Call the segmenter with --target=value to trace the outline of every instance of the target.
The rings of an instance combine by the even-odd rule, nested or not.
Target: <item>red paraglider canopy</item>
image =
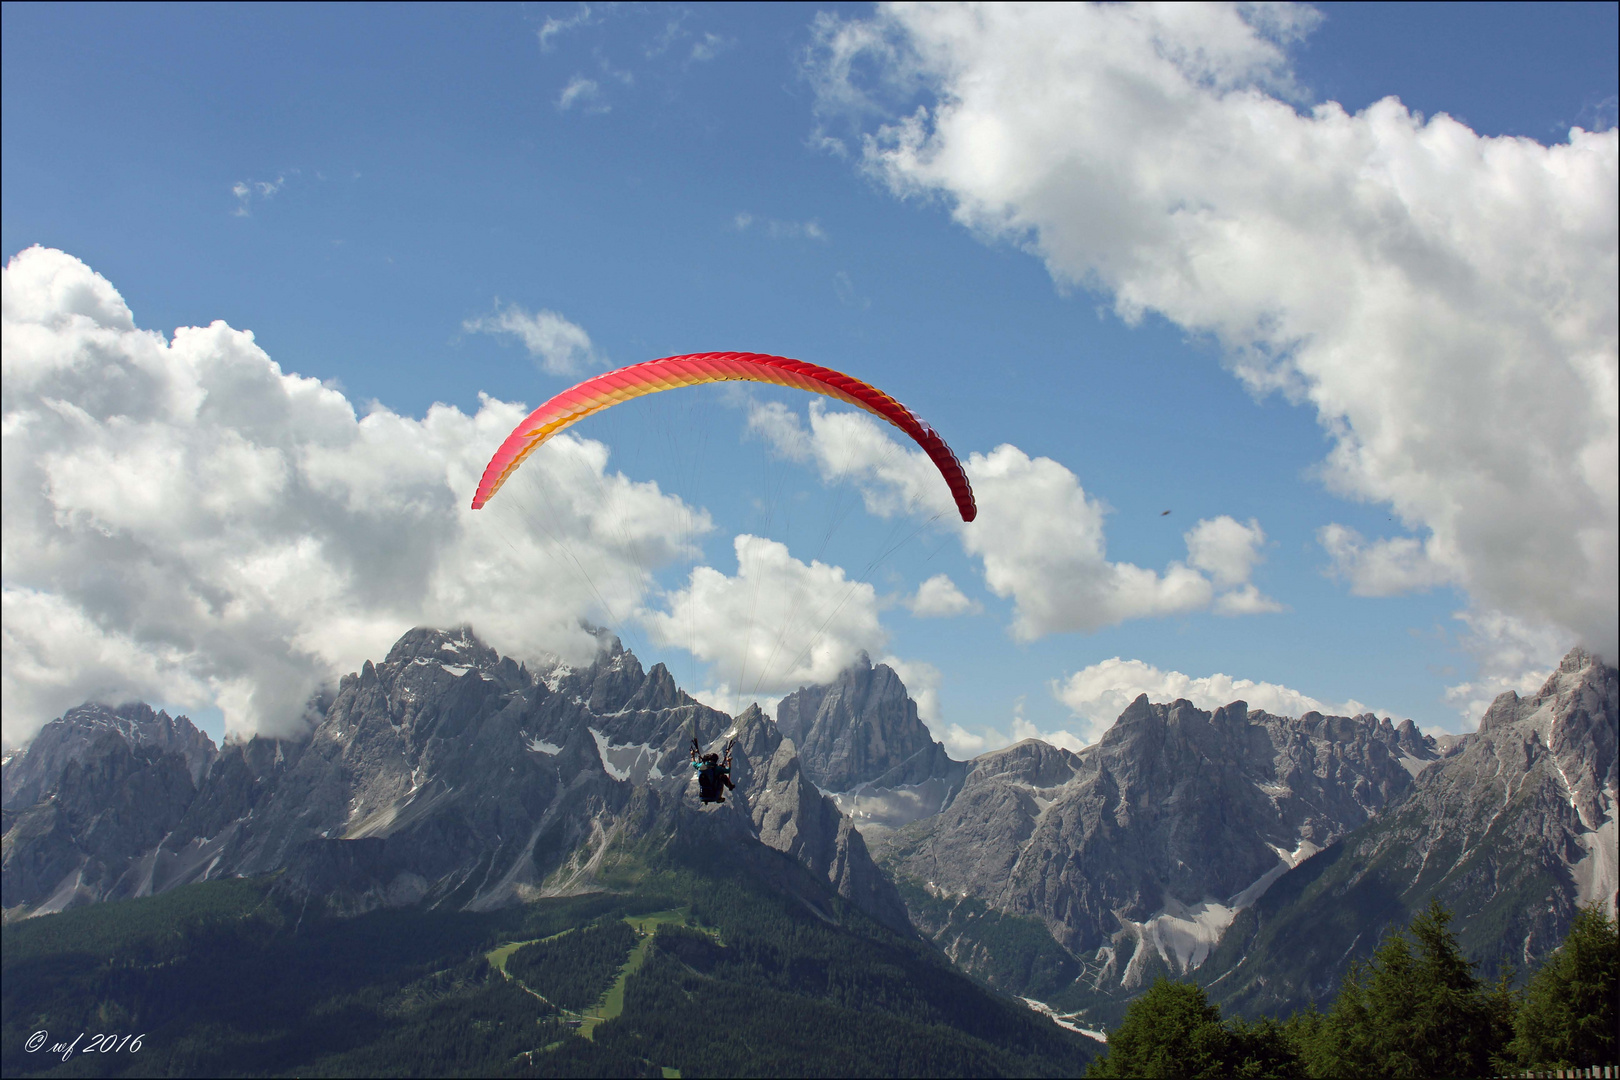
[[[724,381],[752,381],[791,387],[829,396],[853,404],[883,419],[904,432],[926,452],[947,483],[964,523],[976,518],[976,506],[971,487],[955,454],[930,426],[889,395],[860,380],[828,368],[780,356],[752,353],[723,352],[680,355],[652,360],[595,376],[559,394],[540,406],[513,430],[488,463],[471,504],[474,510],[482,507],[531,453],[553,435],[592,414],[629,399],[677,387]]]

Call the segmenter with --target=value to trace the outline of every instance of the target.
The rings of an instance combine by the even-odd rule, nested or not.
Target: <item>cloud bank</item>
[[[1389,97],[1352,116],[1332,101],[1302,110],[1285,49],[1317,20],[1311,9],[1266,5],[884,6],[868,19],[820,15],[808,69],[817,91],[824,142],[847,151],[852,131],[864,167],[896,196],[942,198],[958,221],[988,240],[1015,243],[1041,258],[1057,283],[1102,291],[1126,321],[1154,312],[1221,345],[1232,371],[1258,395],[1278,391],[1312,406],[1333,442],[1319,476],[1337,494],[1390,506],[1411,535],[1368,539],[1330,522],[1320,539],[1354,592],[1376,595],[1449,583],[1467,592],[1477,618],[1498,613],[1616,656],[1620,513],[1620,379],[1617,375],[1617,132],[1572,129],[1565,143],[1482,137],[1443,113],[1426,119]],[[1110,595],[1168,611],[1199,604],[1196,584],[1172,567],[1153,581],[1122,570]],[[1065,624],[1064,614],[1023,602],[1014,570],[997,567],[994,580],[1020,598],[1020,625],[1029,633]],[[1008,454],[979,466],[1032,486],[1051,481],[1050,471]]]
[[[1012,634],[1025,642],[1059,632],[1089,632],[1130,620],[1213,610],[1226,614],[1250,614],[1281,610],[1249,581],[1265,537],[1257,521],[1244,526],[1227,516],[1201,521],[1187,535],[1189,562],[1172,562],[1161,571],[1107,559],[1103,507],[1067,468],[1047,457],[1032,458],[1015,446],[1003,444],[987,454],[974,453],[963,463],[981,512],[973,524],[961,523],[946,486],[926,454],[899,444],[882,425],[862,413],[829,411],[819,400],[809,403],[806,422],[781,403],[751,404],[748,427],[786,458],[815,465],[825,482],[851,481],[859,488],[868,511],[880,516],[912,515],[956,532],[966,552],[980,560],[986,584],[995,595],[1013,600]],[[910,601],[914,613],[934,613],[927,605],[951,603],[941,586],[928,581]]]
[[[489,454],[526,411],[522,405],[486,398],[473,416],[439,404],[418,420],[377,406],[362,417],[342,394],[313,379],[283,372],[246,332],[219,322],[163,335],[141,328],[112,284],[63,252],[33,247],[8,262],[3,275],[3,736],[9,746],[27,739],[41,723],[82,700],[144,698],[191,707],[219,705],[229,732],[297,733],[307,696],[322,683],[382,653],[410,625],[470,622],[493,646],[515,656],[591,656],[597,644],[579,623],[637,609],[658,567],[693,555],[687,539],[711,529],[707,516],[649,485],[609,471],[605,446],[565,434],[541,449],[547,467],[524,471],[483,511],[468,510],[468,498]]]

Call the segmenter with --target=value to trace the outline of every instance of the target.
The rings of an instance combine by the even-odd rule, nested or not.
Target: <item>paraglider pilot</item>
[[[696,772],[699,784],[701,802],[706,803],[724,803],[726,789],[736,789],[730,776],[731,762],[731,742],[727,744],[723,760],[720,755],[715,753],[701,754],[698,742],[694,737],[690,752],[691,766]]]

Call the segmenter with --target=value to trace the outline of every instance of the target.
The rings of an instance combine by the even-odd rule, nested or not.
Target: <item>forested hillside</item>
[[[5,1075],[553,1075],[557,1076],[714,1075],[1075,1075],[1091,1061],[1094,1044],[961,977],[925,946],[889,931],[841,901],[820,908],[723,870],[666,869],[647,873],[632,891],[539,901],[486,914],[397,908],[346,919],[318,916],[263,879],[206,882],[145,899],[86,907],[5,926],[1,1001]],[[648,939],[625,923],[652,912],[672,912]],[[621,1005],[583,1004],[617,977]],[[622,962],[630,949],[644,943],[642,963],[626,976]],[[97,1035],[116,1035],[107,1052],[85,1053]],[[577,1010],[603,1015],[619,1014],[582,1027]]]

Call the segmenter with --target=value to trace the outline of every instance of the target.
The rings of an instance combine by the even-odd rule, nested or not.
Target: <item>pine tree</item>
[[[1196,985],[1159,978],[1143,996],[1132,1003],[1122,1023],[1110,1034],[1107,1053],[1093,1063],[1087,1077],[1210,1078],[1242,1078],[1256,1080],[1289,1080],[1304,1074],[1299,1061],[1282,1028],[1268,1019],[1252,1025],[1237,1019],[1223,1024],[1218,1008],[1208,1003],[1204,990]]]
[[[1449,928],[1450,913],[1435,900],[1414,918],[1408,933],[1393,932],[1380,946],[1370,963],[1353,965],[1330,1012],[1318,1022],[1299,1026],[1307,1068],[1316,1076],[1354,1075],[1400,1077],[1490,1074],[1493,1061],[1510,1039],[1513,1002],[1505,981],[1490,989],[1483,985],[1473,972],[1474,965],[1463,957]]]
[[[1240,1017],[1233,1017],[1226,1025],[1229,1035],[1226,1057],[1227,1076],[1241,1080],[1295,1080],[1306,1076],[1304,1064],[1286,1026],[1267,1016],[1252,1024],[1247,1023]]]
[[[1107,1053],[1092,1064],[1087,1077],[1215,1077],[1224,1075],[1226,1035],[1218,1008],[1209,1004],[1202,988],[1160,977],[1146,993],[1132,1003],[1120,1025],[1110,1034]]]
[[[1564,942],[1530,982],[1515,1021],[1515,1037],[1509,1051],[1521,1066],[1534,1069],[1573,1068],[1612,1064],[1620,1059],[1616,1036],[1617,971],[1620,967],[1620,931],[1596,901],[1580,909]]]

